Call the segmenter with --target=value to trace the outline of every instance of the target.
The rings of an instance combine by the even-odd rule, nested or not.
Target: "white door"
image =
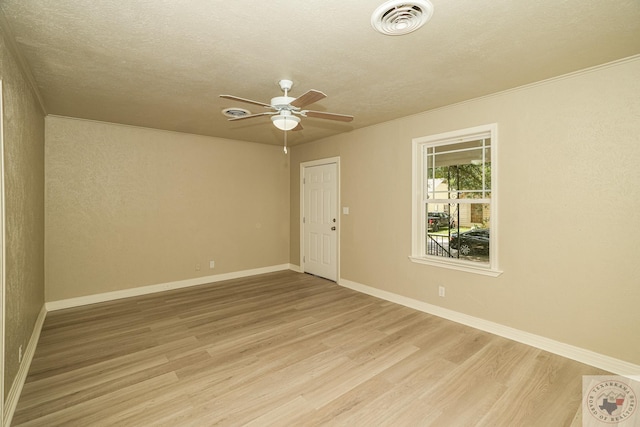
[[[304,167],[303,183],[303,210],[302,214],[303,236],[303,271],[335,281],[337,280],[337,247],[338,242],[337,237],[338,217],[337,213],[338,173],[337,163],[329,163],[320,165]]]

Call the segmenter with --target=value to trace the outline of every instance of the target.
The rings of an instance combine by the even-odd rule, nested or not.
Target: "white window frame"
[[[428,136],[413,138],[412,143],[413,172],[412,199],[412,252],[409,258],[412,262],[479,274],[497,277],[503,272],[498,268],[498,179],[498,146],[497,123],[485,125]],[[491,139],[490,149],[491,167],[491,196],[489,204],[490,214],[489,225],[491,230],[489,247],[490,255],[488,264],[458,259],[435,256],[426,254],[425,239],[427,232],[427,225],[423,197],[425,193],[424,184],[425,171],[427,167],[423,153],[425,147],[430,147],[453,144],[476,140],[488,135]]]

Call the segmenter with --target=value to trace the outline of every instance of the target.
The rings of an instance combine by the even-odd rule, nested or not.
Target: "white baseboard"
[[[289,264],[289,269],[295,272],[302,273],[303,273],[301,266],[293,264]]]
[[[444,308],[424,302],[341,278],[339,284],[345,287],[392,302],[459,323],[525,344],[592,366],[629,378],[636,381],[640,381],[640,366],[618,359],[527,332]]]
[[[81,306],[115,300],[125,298],[149,294],[171,290],[213,283],[228,280],[290,269],[290,264],[279,265],[208,276],[139,287],[85,296],[55,301],[46,303],[46,311],[52,311]]]
[[[30,339],[26,348],[17,374],[13,382],[6,399],[5,404],[4,420],[2,425],[9,426],[13,417],[23,387],[25,383],[36,348],[47,312],[46,307],[43,305],[35,324]]]

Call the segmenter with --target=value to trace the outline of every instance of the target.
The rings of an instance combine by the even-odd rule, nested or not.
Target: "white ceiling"
[[[218,98],[221,93],[268,102],[272,97],[282,95],[276,81],[287,78],[295,82],[290,95],[295,97],[310,89],[324,91],[328,97],[306,108],[356,116],[351,124],[303,117],[304,131],[288,133],[291,146],[530,83],[623,58],[640,54],[640,0],[432,0],[435,10],[432,19],[418,31],[402,36],[384,36],[371,29],[370,15],[384,0],[271,0],[267,1],[165,0],[2,0],[3,23],[36,82],[46,113],[271,144],[282,144],[282,134],[264,117],[229,123],[220,111],[227,107],[243,107],[255,113],[263,111],[262,107]]]

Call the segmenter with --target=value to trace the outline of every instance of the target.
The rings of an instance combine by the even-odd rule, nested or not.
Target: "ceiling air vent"
[[[371,20],[372,26],[379,32],[386,35],[403,35],[415,31],[425,24],[431,17],[433,13],[433,6],[428,0],[418,0],[409,2],[400,0],[390,0],[379,6],[372,15]]]
[[[223,110],[222,109],[222,114],[227,117],[232,118],[237,118],[246,116],[251,114],[252,113],[248,110],[241,108],[227,108]]]

